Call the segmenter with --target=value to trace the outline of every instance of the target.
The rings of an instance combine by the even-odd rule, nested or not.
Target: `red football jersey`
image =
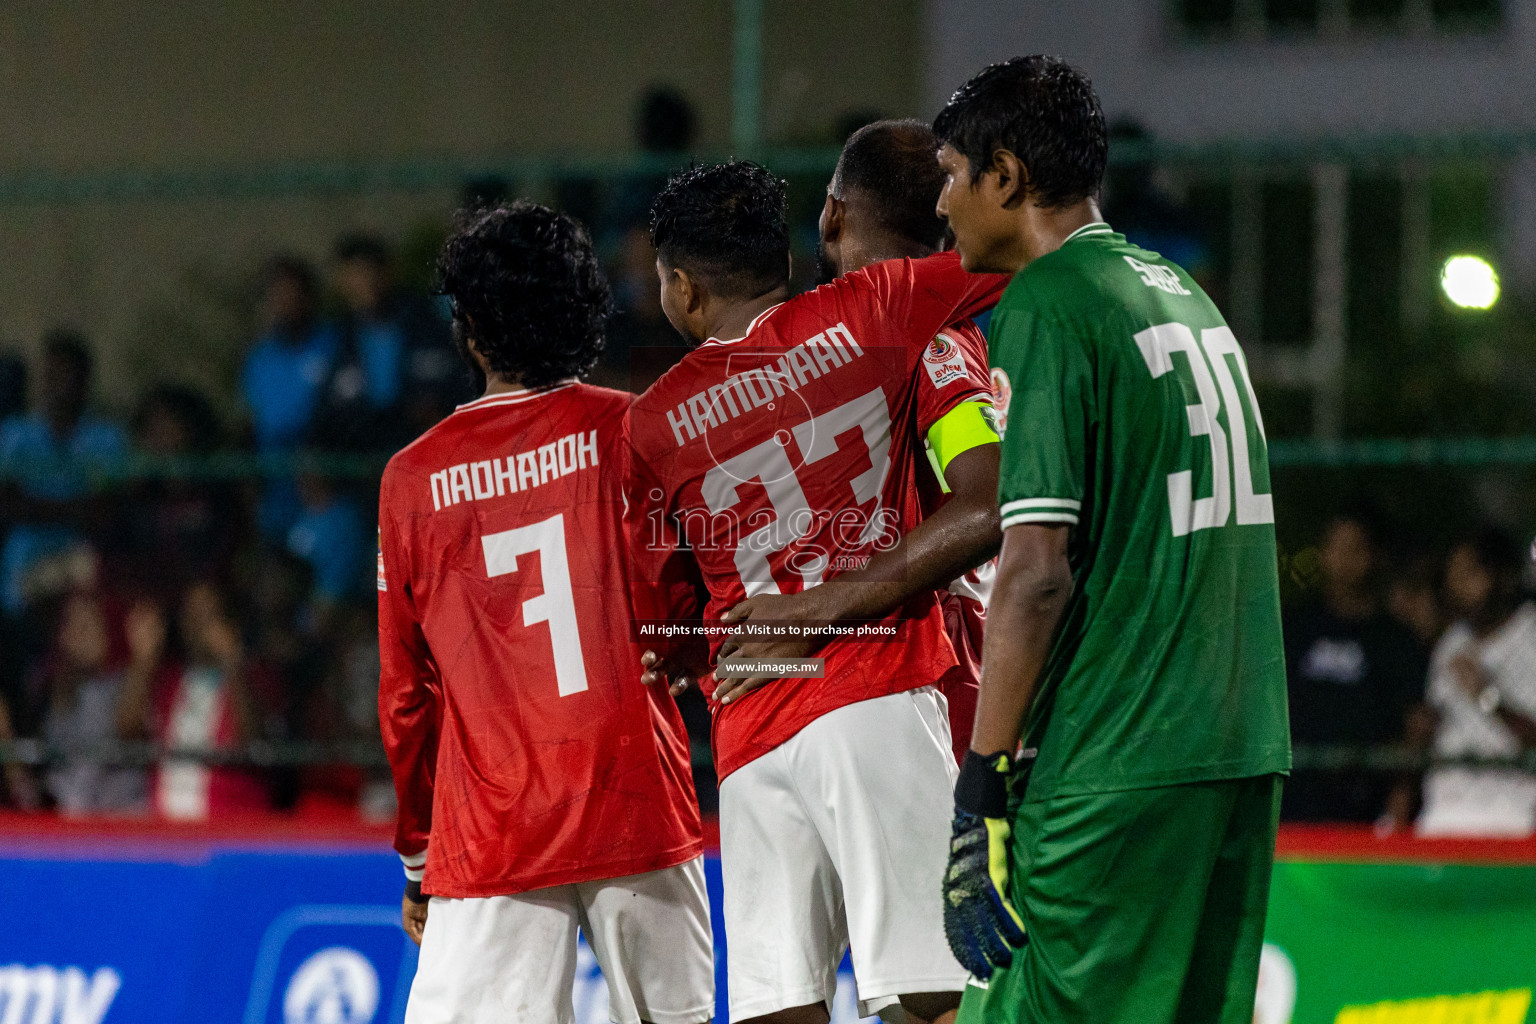
[[[937,688],[947,698],[953,748],[958,764],[970,746],[979,692],[982,648],[986,611],[995,574],[995,560],[991,560],[954,581],[940,597],[947,632],[956,654],[957,664],[942,676]]]
[[[946,698],[955,755],[959,763],[970,745],[979,690],[982,644],[986,611],[995,574],[995,559],[961,576],[939,595],[947,633],[955,652],[957,663],[939,680],[937,687]],[[989,381],[987,340],[975,323],[968,320],[941,331],[938,339],[956,344],[970,374],[978,381]],[[936,475],[926,478],[919,474],[919,496],[925,518],[949,499],[939,489]]]
[[[740,339],[707,341],[691,352],[637,400],[630,413],[635,478],[631,486],[631,543],[639,558],[664,556],[677,544],[691,548],[709,594],[705,617],[715,619],[748,595],[796,592],[863,564],[875,550],[891,546],[921,518],[917,484],[924,436],[933,423],[962,401],[988,398],[987,381],[975,378],[954,343],[935,337],[942,328],[994,304],[1008,277],[966,274],[955,254],[875,264],[766,310]],[[781,679],[726,707],[715,706],[714,755],[720,778],[781,744],[819,716],[848,704],[937,682],[955,662],[934,591],[912,598],[882,621],[897,630],[890,642],[833,641],[824,647],[825,679]]]
[[[379,588],[380,720],[400,803],[396,849],[407,858],[427,850],[423,891],[449,897],[489,896],[665,868],[700,855],[702,840],[683,723],[666,689],[640,684],[639,651],[630,638],[631,598],[623,541],[623,419],[633,395],[569,382],[543,391],[489,396],[461,407],[390,461],[381,483]]]

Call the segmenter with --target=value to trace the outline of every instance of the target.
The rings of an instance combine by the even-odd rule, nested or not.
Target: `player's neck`
[[[850,246],[846,240],[843,244],[844,258],[844,273],[852,272],[872,264],[893,259],[920,259],[934,254],[936,249],[908,239],[887,235],[865,241],[860,241]]]
[[[733,340],[743,337],[754,320],[766,310],[785,301],[790,293],[786,283],[754,298],[727,304],[722,302],[708,319],[705,339]]]
[[[1060,248],[1071,235],[1082,228],[1103,219],[1096,200],[1089,199],[1066,207],[1056,208],[1043,208],[1031,202],[1024,206],[1020,220],[1021,232],[1017,256],[1021,261],[1017,269]]]
[[[512,393],[526,390],[520,379],[513,375],[487,373],[486,379],[486,387],[481,397],[490,397],[496,395]]]

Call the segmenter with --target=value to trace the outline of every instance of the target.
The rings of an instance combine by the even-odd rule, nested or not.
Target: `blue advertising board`
[[[0,850],[0,896],[8,910],[8,927],[0,930],[0,1020],[7,1024],[211,1024],[398,1024],[402,1021],[418,952],[401,930],[399,896],[403,882],[398,860],[388,848],[308,845],[244,847],[237,843],[191,845],[144,844],[131,848],[56,844]],[[608,998],[595,958],[583,947],[573,996],[578,1024],[607,1021]],[[719,861],[705,859],[716,935],[717,1021],[726,1022]],[[850,977],[842,977],[835,1021],[857,1020]]]

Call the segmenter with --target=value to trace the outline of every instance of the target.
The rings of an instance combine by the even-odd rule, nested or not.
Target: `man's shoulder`
[[[1198,328],[1220,325],[1220,315],[1201,288],[1178,267],[1115,236],[1110,239],[1092,239],[1068,245],[1038,259],[1020,270],[1003,294],[994,315],[994,340],[1007,337],[1009,329],[1041,323],[1053,325],[1090,343],[1107,334],[1116,338],[1154,324],[1174,320]]]
[[[690,388],[699,378],[698,357],[701,349],[697,347],[688,351],[675,363],[666,370],[641,393],[633,399],[629,407],[631,418],[657,414],[660,409],[669,408],[686,395]]]
[[[1102,306],[1106,294],[1119,292],[1121,283],[1114,274],[1116,256],[1102,243],[1066,245],[1033,261],[1015,274],[999,301],[998,311],[1024,309],[1039,314],[1072,314]]]
[[[629,408],[632,417],[642,419],[659,416],[704,389],[723,382],[733,370],[731,357],[733,352],[760,353],[762,344],[772,344],[770,333],[755,330],[746,338],[730,342],[708,341],[690,350],[664,372],[641,394],[632,398]]]
[[[603,417],[622,417],[640,397],[632,392],[590,384],[584,381],[579,381],[566,394],[565,401],[572,404],[579,404],[586,412]]]
[[[460,407],[426,430],[414,440],[395,453],[386,463],[382,486],[386,489],[402,477],[414,477],[428,474],[442,467],[437,465],[447,453],[456,447],[467,431],[467,422],[460,415],[464,407]]]

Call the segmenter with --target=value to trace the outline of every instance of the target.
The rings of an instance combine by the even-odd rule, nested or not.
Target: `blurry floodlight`
[[[1455,255],[1446,260],[1442,268],[1440,282],[1442,290],[1451,303],[1463,309],[1487,310],[1497,302],[1501,291],[1498,276],[1493,266],[1481,257],[1470,255]]]

